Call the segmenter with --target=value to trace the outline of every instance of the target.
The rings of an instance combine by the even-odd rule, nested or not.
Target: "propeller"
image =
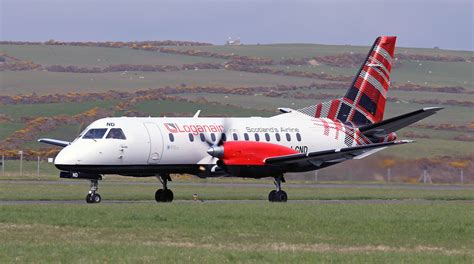
[[[205,157],[197,163],[199,164],[216,164],[219,159],[223,157],[224,153],[224,147],[223,145],[226,140],[226,134],[225,134],[228,130],[229,122],[228,118],[223,118],[222,122],[223,128],[223,132],[217,134],[202,133],[200,134],[201,142],[207,145],[208,148],[206,152],[210,155]],[[211,139],[207,136],[211,135]]]

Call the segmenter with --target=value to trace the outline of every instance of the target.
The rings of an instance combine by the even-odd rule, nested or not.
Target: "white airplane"
[[[383,36],[377,38],[345,96],[331,101],[296,110],[280,107],[281,114],[267,118],[258,117],[240,118],[199,118],[199,111],[191,118],[116,117],[99,119],[91,124],[72,142],[44,138],[37,141],[63,147],[53,162],[60,171],[60,177],[67,178],[87,179],[91,181],[91,188],[86,198],[87,203],[97,203],[101,201],[101,197],[97,192],[99,180],[106,174],[114,174],[136,177],[159,177],[163,187],[155,192],[156,202],[172,202],[174,193],[166,185],[171,179],[170,174],[190,174],[202,177],[213,177],[224,176],[254,178],[273,177],[276,188],[269,193],[268,198],[270,202],[287,202],[287,193],[281,189],[281,182],[285,182],[283,174],[289,172],[302,172],[321,169],[351,159],[361,159],[388,147],[413,142],[409,140],[397,140],[396,131],[433,114],[442,108],[437,107],[425,108],[406,114],[385,120],[383,117],[396,39],[392,36]]]

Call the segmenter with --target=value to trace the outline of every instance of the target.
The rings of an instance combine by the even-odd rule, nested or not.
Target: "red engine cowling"
[[[216,149],[215,153],[219,156],[220,160],[226,165],[232,166],[233,165],[264,165],[264,161],[266,158],[285,155],[295,154],[300,153],[288,147],[275,144],[263,142],[243,141],[231,141],[229,142],[224,142],[223,146],[217,148],[221,149]]]

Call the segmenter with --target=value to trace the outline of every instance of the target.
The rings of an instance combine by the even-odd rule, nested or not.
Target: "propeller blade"
[[[229,118],[222,118],[223,133],[201,133],[199,137],[202,143],[207,145],[208,148],[206,152],[209,154],[199,161],[198,164],[216,164],[221,157],[222,157],[224,153],[224,149],[223,144],[227,139],[225,133],[228,132],[229,124]],[[214,138],[210,138],[213,134]]]
[[[208,155],[206,156],[197,163],[201,165],[212,164],[216,164],[218,160],[219,159]]]

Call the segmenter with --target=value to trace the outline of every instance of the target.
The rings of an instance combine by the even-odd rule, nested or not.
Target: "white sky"
[[[172,1],[116,0],[1,0],[1,40],[19,40],[42,41],[52,39],[69,41],[74,40],[82,41],[89,40],[187,40],[209,42],[222,45],[228,37],[240,37],[243,43],[313,43],[370,45],[377,35],[398,35],[397,45],[408,47],[432,47],[437,46],[447,49],[473,50],[473,0],[445,0],[387,1],[383,0],[341,1],[271,1],[267,0],[253,1],[237,0],[233,1],[185,0]]]

